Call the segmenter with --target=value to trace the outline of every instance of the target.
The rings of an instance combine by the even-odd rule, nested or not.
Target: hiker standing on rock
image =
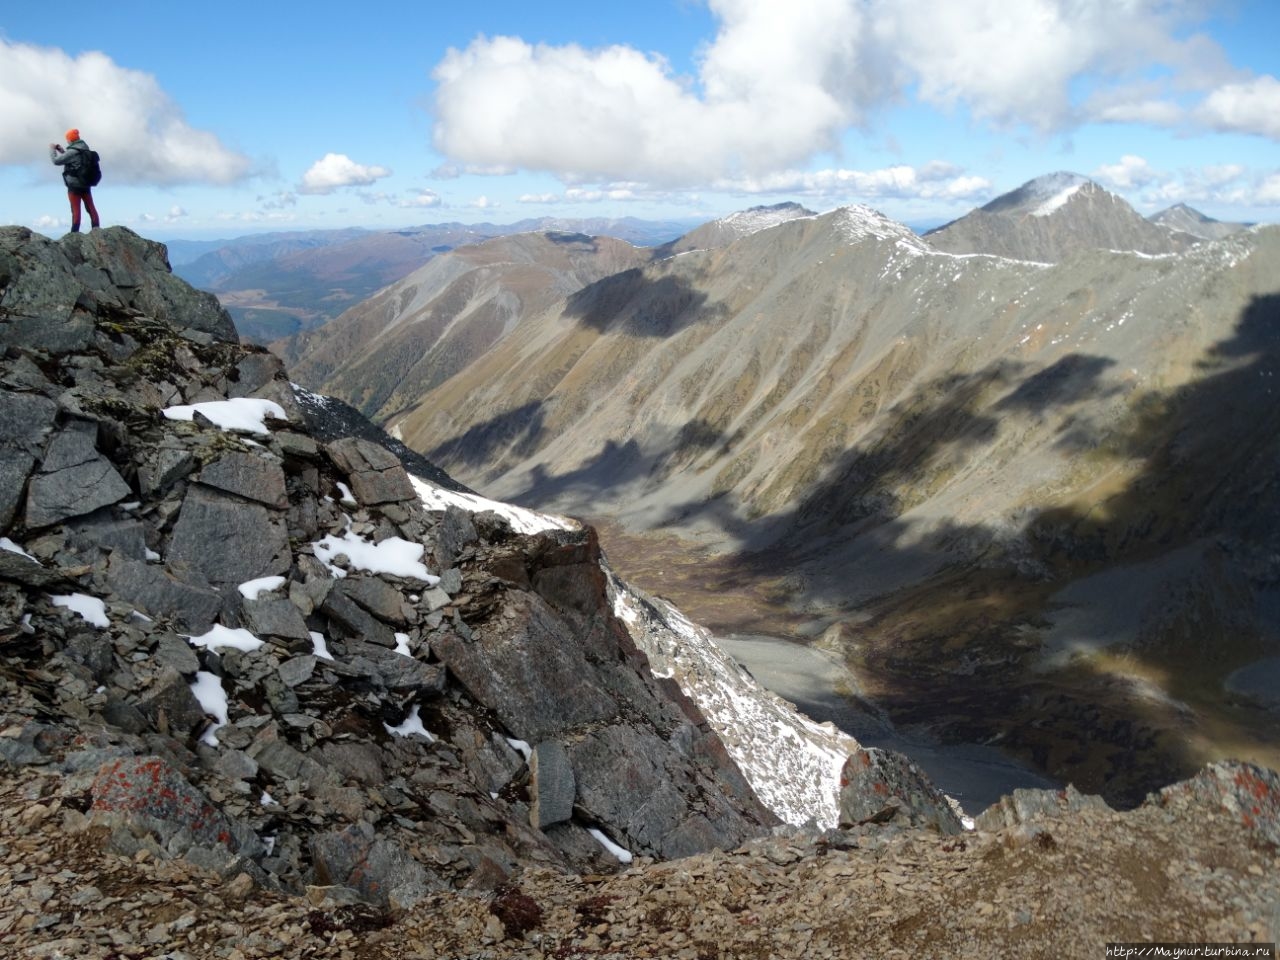
[[[65,150],[60,144],[50,144],[50,156],[53,163],[63,167],[63,180],[67,187],[71,210],[71,232],[79,232],[81,220],[81,202],[89,214],[92,228],[98,228],[100,224],[99,215],[92,198],[91,189],[100,179],[100,168],[97,161],[97,156],[80,137],[79,129],[73,128],[66,131],[65,137],[68,145]]]

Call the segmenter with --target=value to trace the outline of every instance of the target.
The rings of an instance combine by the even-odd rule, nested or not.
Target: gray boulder
[[[101,586],[122,601],[132,604],[141,612],[153,618],[165,617],[196,634],[204,633],[218,618],[223,606],[224,598],[198,577],[179,578],[161,566],[133,560],[118,552],[112,554],[100,576]]]
[[[324,886],[336,885],[353,889],[365,900],[395,909],[410,909],[433,891],[447,888],[447,884],[395,843],[382,839],[376,839],[372,826],[366,823],[314,837],[311,844],[316,884]]]
[[[51,240],[22,227],[0,227],[0,303],[11,321],[0,326],[0,345],[16,344],[49,352],[84,349],[93,342],[94,318],[139,314],[171,322],[178,330],[201,333],[218,340],[236,342],[238,338],[233,321],[211,293],[196,290],[172,275],[164,245],[143,238],[124,227],[113,227]]]
[[[37,528],[51,525],[71,517],[81,516],[122,500],[131,494],[131,489],[107,459],[98,452],[96,442],[98,427],[93,421],[72,420],[57,433],[50,442],[38,471],[29,482],[25,520],[28,527]]]
[[[256,501],[276,509],[282,509],[288,506],[284,473],[278,460],[239,451],[229,451],[203,468],[196,477],[198,482],[252,501]]]
[[[93,782],[90,815],[94,822],[125,825],[152,834],[164,848],[178,855],[193,846],[221,847],[247,857],[259,856],[266,850],[252,830],[229,817],[188,781],[176,766],[159,756],[141,756],[112,760],[102,765]]]
[[[287,572],[290,561],[289,543],[282,515],[257,503],[248,502],[210,490],[194,488],[186,496],[174,529],[166,559],[172,564],[183,564],[197,571],[212,585],[237,585],[253,579]]]
[[[383,447],[362,439],[348,437],[327,444],[325,448],[333,462],[349,477],[353,494],[360,504],[375,505],[417,499],[417,495],[400,460]]]
[[[568,820],[572,817],[575,794],[575,780],[568,753],[563,744],[553,741],[547,741],[534,748],[529,762],[530,776],[530,818],[532,825],[540,829]]]
[[[57,409],[52,401],[37,395],[0,390],[0,528],[8,527],[21,501],[26,481],[44,447],[44,439],[52,429]]]

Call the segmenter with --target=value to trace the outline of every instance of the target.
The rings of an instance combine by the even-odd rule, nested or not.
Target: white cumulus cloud
[[[441,206],[443,201],[440,195],[431,190],[423,189],[408,197],[399,199],[397,205],[403,208],[428,208]]]
[[[62,142],[63,131],[76,126],[86,141],[103,156],[104,169],[114,184],[234,183],[250,176],[252,164],[248,157],[224,145],[214,133],[194,128],[152,75],[120,66],[102,52],[90,52],[73,57],[58,49],[0,40],[0,159],[0,163],[19,165],[46,163],[49,142]]]
[[[1268,74],[1245,82],[1225,84],[1217,88],[1207,96],[1197,111],[1198,118],[1208,126],[1219,131],[1260,134],[1280,141],[1280,80]]]
[[[847,129],[870,122],[877,110],[910,96],[940,109],[962,109],[979,122],[1048,133],[1095,119],[1172,125],[1184,121],[1187,111],[1176,101],[1190,90],[1218,89],[1204,109],[1232,128],[1274,129],[1280,112],[1261,113],[1274,93],[1261,81],[1239,90],[1224,85],[1237,76],[1216,43],[1193,30],[1200,4],[1164,0],[848,0],[707,0],[719,23],[716,37],[700,52],[697,76],[678,76],[664,59],[623,45],[597,49],[529,43],[515,36],[479,37],[463,49],[452,49],[436,67],[434,144],[454,165],[477,172],[492,164],[550,171],[569,184],[627,179],[665,188],[765,176],[799,167],[837,148]]]
[[[463,50],[451,50],[433,73],[437,81],[435,143],[444,154],[465,165],[505,164],[556,171],[568,180],[629,179],[672,186],[704,181],[708,176],[760,173],[803,161],[816,149],[835,148],[840,131],[861,118],[860,103],[884,92],[879,72],[865,70],[870,52],[857,49],[867,35],[860,5],[842,0],[802,0],[785,6],[753,0],[711,0],[722,22],[721,32],[703,58],[700,92],[672,72],[665,60],[621,45],[591,51],[578,46],[532,45],[514,37],[479,38]]]
[[[713,185],[718,189],[748,193],[783,193],[842,200],[854,199],[865,200],[885,198],[902,199],[973,199],[989,195],[994,185],[983,177],[967,175],[950,164],[935,162],[919,167],[900,165],[868,171],[841,168],[810,171],[793,170],[781,171],[760,177],[718,181]]]
[[[1262,181],[1256,193],[1257,201],[1264,204],[1275,205],[1280,205],[1280,171],[1269,175]]]
[[[367,186],[391,174],[390,170],[382,166],[358,164],[345,154],[329,153],[317,161],[306,171],[298,188],[298,193],[328,195],[338,189],[349,186]]]
[[[1193,6],[1159,0],[1017,0],[878,0],[877,29],[885,43],[893,44],[904,68],[917,81],[919,99],[939,107],[965,106],[975,118],[1003,126],[1025,126],[1047,132],[1071,126],[1090,116],[1090,106],[1073,102],[1072,83],[1084,77],[1095,88],[1093,109],[1137,117],[1139,111],[1153,117],[1158,105],[1151,83],[1139,83],[1153,67],[1167,68],[1189,83],[1224,77],[1230,72],[1220,48],[1199,34],[1182,40],[1178,34],[1187,24]],[[1164,121],[1176,116],[1161,106]]]
[[[1162,179],[1144,158],[1134,155],[1123,155],[1117,164],[1104,164],[1097,169],[1095,176],[1104,182],[1121,189],[1138,188]]]

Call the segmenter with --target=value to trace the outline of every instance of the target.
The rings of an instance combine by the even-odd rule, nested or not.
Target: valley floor
[[[1184,657],[1159,661],[1104,649],[1048,671],[1041,667],[1041,640],[1028,611],[1043,610],[1056,586],[983,570],[951,570],[857,610],[830,609],[804,599],[804,588],[780,561],[771,567],[768,557],[737,558],[666,532],[632,533],[612,522],[592,517],[611,565],[624,579],[651,593],[666,596],[691,619],[721,636],[769,636],[801,646],[821,645],[830,664],[823,697],[806,696],[804,687],[818,681],[811,675],[789,689],[787,670],[760,681],[819,720],[830,719],[857,739],[886,733],[864,708],[869,705],[917,744],[884,743],[923,762],[936,746],[968,753],[992,743],[1006,757],[1007,767],[993,769],[991,783],[969,781],[954,789],[975,794],[965,806],[973,812],[1006,787],[1066,783],[1106,797],[1113,806],[1136,807],[1150,792],[1191,775],[1205,763],[1234,757],[1280,770],[1280,728],[1275,703],[1232,693],[1227,687],[1231,664],[1216,658],[1213,640],[1189,645]],[[737,655],[750,669],[767,668],[778,652],[768,652],[754,665],[748,649]],[[1004,780],[1010,770],[1023,769],[1034,779],[1022,782]]]
[[[992,747],[975,744],[946,745],[924,735],[910,735],[895,728],[879,711],[858,697],[855,677],[834,655],[813,646],[768,637],[737,635],[717,638],[718,642],[753,674],[762,685],[797,706],[807,716],[820,723],[830,721],[864,746],[890,750],[905,754],[924,770],[937,787],[961,804],[967,814],[975,816],[1005,795],[1018,788],[1056,788],[1062,785],[1040,775]]]

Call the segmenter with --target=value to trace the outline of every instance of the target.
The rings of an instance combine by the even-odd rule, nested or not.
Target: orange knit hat
[[[80,134],[78,128],[71,128],[66,131],[65,137],[68,143],[80,139]]]

